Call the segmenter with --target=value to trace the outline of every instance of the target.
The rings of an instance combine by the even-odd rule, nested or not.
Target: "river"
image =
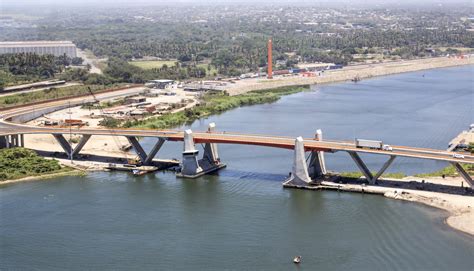
[[[216,174],[193,180],[178,179],[168,171],[136,178],[124,173],[92,173],[84,177],[63,177],[47,181],[14,184],[0,188],[0,269],[57,270],[61,269],[142,270],[293,270],[387,269],[400,270],[471,270],[474,265],[474,238],[448,228],[444,223],[445,213],[422,205],[393,200],[378,196],[325,191],[321,192],[283,189],[281,183],[291,168],[292,151],[237,145],[219,145],[220,157],[229,167]],[[351,140],[355,138],[379,139],[389,144],[445,149],[449,140],[474,121],[474,94],[473,65],[381,77],[354,83],[342,83],[312,87],[311,91],[283,97],[276,103],[243,107],[191,124],[193,130],[204,130],[209,122],[217,122],[217,130],[253,133],[311,137],[318,128],[322,128],[325,138]],[[388,171],[412,174],[441,169],[445,163],[401,158]],[[328,169],[336,171],[355,171],[356,167],[346,153],[326,154]],[[162,158],[180,157],[182,143],[166,143],[158,156]],[[368,167],[375,169],[382,165],[384,157],[364,155]],[[294,255],[302,255],[303,263],[297,267],[291,262]],[[154,142],[150,138],[142,141],[148,149]]]

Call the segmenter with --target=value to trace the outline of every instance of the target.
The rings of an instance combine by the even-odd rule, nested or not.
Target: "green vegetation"
[[[72,40],[81,49],[89,51],[99,58],[108,59],[116,58],[132,64],[136,68],[147,71],[174,67],[175,63],[166,63],[159,61],[134,62],[151,57],[163,59],[176,59],[181,67],[161,70],[162,77],[152,78],[186,78],[203,76],[202,72],[193,72],[194,67],[206,69],[206,76],[213,76],[215,72],[224,76],[233,76],[248,72],[255,72],[266,66],[266,44],[270,36],[273,40],[273,53],[276,69],[290,68],[299,62],[329,62],[345,64],[355,59],[359,61],[367,59],[389,59],[426,57],[472,51],[474,44],[470,9],[467,4],[447,3],[440,8],[435,5],[426,6],[422,9],[408,9],[402,6],[383,5],[372,8],[368,7],[339,8],[327,6],[293,5],[279,5],[275,3],[270,10],[267,6],[245,5],[226,6],[225,17],[221,5],[180,6],[163,8],[158,6],[114,7],[97,7],[93,9],[76,9],[72,17],[69,8],[52,13],[44,13],[40,19],[35,12],[26,10],[21,12],[35,19],[27,20],[17,17],[20,23],[37,27],[7,27],[2,29],[2,40]],[[211,69],[207,69],[207,63],[212,64]],[[171,73],[174,77],[164,76]],[[124,77],[127,82],[132,79]]]
[[[56,57],[52,55],[40,55],[33,53],[19,53],[17,54],[6,54],[0,55],[0,90],[7,86],[17,84],[53,78],[57,74],[65,70],[65,67],[72,64],[77,65],[81,64],[83,60],[80,58],[71,58],[65,55]]]
[[[468,149],[467,150],[472,154],[474,154],[474,142],[470,142],[468,146]]]
[[[92,103],[84,104],[82,107],[81,105],[81,109],[89,109],[87,110],[102,109],[109,108],[125,104],[125,99],[123,98],[122,98],[115,100],[111,101],[109,100],[98,103],[96,103],[90,104]]]
[[[120,126],[121,122],[120,120],[112,118],[113,117],[106,117],[100,121],[99,124],[99,125],[110,128],[115,128]]]
[[[144,83],[149,80],[160,78],[164,78],[176,80],[182,80],[190,78],[203,78],[207,76],[212,69],[212,67],[204,68],[202,65],[195,62],[182,63],[178,62],[173,62],[173,65],[163,64],[160,68],[143,69],[131,63],[139,63],[137,62],[128,62],[122,59],[116,58],[110,58],[107,62],[107,66],[104,70],[105,77],[115,82]]]
[[[23,93],[1,97],[0,98],[0,108],[2,108],[36,102],[59,98],[79,95],[86,94],[90,93],[88,89],[89,87],[94,92],[106,89],[115,86],[113,85],[106,86],[104,85],[94,85],[86,86],[80,85],[78,86],[72,86],[60,88],[52,88],[35,92]]]
[[[254,91],[235,96],[229,96],[224,93],[209,93],[204,96],[200,105],[187,110],[171,114],[166,114],[161,116],[150,118],[145,120],[129,121],[125,122],[122,126],[128,128],[133,127],[149,129],[162,129],[169,128],[191,122],[200,118],[214,114],[218,114],[228,110],[242,106],[275,102],[282,96],[291,94],[307,90],[310,86],[304,85],[305,86],[289,87],[282,87],[273,89]]]
[[[45,159],[39,156],[32,150],[21,148],[13,148],[11,149],[0,149],[0,181],[23,178],[29,176],[38,176],[46,174],[68,171],[72,169],[62,167],[57,160],[51,160]]]
[[[444,176],[449,177],[454,177],[459,176],[459,175],[455,168],[451,165],[442,169],[441,170],[429,173],[419,174],[415,175],[415,177],[421,177],[419,178],[428,177],[440,177],[444,175]],[[474,165],[466,164],[461,164],[468,174],[473,175],[474,175]]]
[[[132,61],[128,63],[130,64],[145,70],[153,69],[157,69],[161,68],[165,65],[169,67],[170,66],[174,66],[177,61],[177,60],[171,61],[173,60],[152,60],[148,61]]]
[[[386,173],[381,176],[385,178],[397,179],[401,179],[407,176],[403,173]],[[364,175],[360,172],[344,172],[340,174],[342,177],[353,178],[359,178]],[[372,172],[372,175],[375,175],[376,173],[377,172]]]

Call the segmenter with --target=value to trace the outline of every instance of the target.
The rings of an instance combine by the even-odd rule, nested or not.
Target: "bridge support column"
[[[22,134],[16,135],[8,135],[1,137],[3,139],[0,139],[0,146],[4,146],[5,148],[24,147],[24,135]]]
[[[8,135],[6,137],[5,135],[6,144],[6,148],[11,148],[11,137],[12,136]]]
[[[370,184],[374,184],[376,182],[373,182],[373,176],[372,174],[360,157],[357,153],[353,151],[348,151],[349,154],[365,177]]]
[[[133,147],[139,158],[142,163],[147,159],[147,155],[146,153],[138,141],[136,137],[131,136],[127,136],[126,138]]]
[[[374,175],[371,172],[365,164],[357,153],[357,152],[352,151],[348,151],[348,152],[362,173],[370,184],[374,184],[377,182],[379,177],[384,173],[393,162],[394,161],[396,157],[395,155],[391,155],[390,157],[384,164],[378,172]]]
[[[159,138],[158,140],[153,147],[149,153],[148,153],[147,157],[144,162],[145,165],[148,165],[152,163],[152,161],[165,142],[166,140],[163,138]]]
[[[80,140],[78,144],[77,144],[74,149],[71,145],[65,138],[62,134],[53,134],[53,135],[65,152],[70,159],[71,159],[80,152],[88,141],[90,139],[91,135],[83,135]]]
[[[220,158],[218,152],[217,144],[213,143],[206,143],[204,147],[204,150],[203,157],[199,162],[201,166],[205,171],[208,169],[217,169],[225,167],[225,166],[226,165],[221,163]],[[211,133],[215,131],[215,127],[216,127],[215,123],[210,123],[208,127],[208,133]]]
[[[190,129],[184,131],[184,148],[182,160],[181,171],[177,176],[181,177],[185,177],[192,178],[200,176],[203,171],[198,162],[198,157],[199,151],[195,147],[192,132]]]
[[[389,159],[385,162],[381,169],[373,176],[373,183],[375,183],[377,182],[379,177],[384,173],[393,162],[397,156],[391,155]]]
[[[134,149],[140,159],[141,162],[145,165],[150,165],[152,162],[154,158],[165,142],[167,140],[163,138],[158,138],[158,140],[153,147],[149,153],[147,154],[141,145],[138,141],[136,137],[130,136],[126,137]]]
[[[471,189],[474,189],[474,182],[472,178],[464,169],[459,163],[455,162],[451,162],[451,163],[455,168],[458,172],[460,176],[464,179]]]
[[[327,174],[326,166],[325,163],[324,152],[320,151],[313,151],[310,156],[309,165],[308,171],[310,176],[313,178],[318,178],[323,176]],[[319,141],[323,140],[322,139],[322,130],[318,129],[316,133],[315,139]]]
[[[0,149],[3,148],[7,148],[7,136],[0,136]]]
[[[8,135],[10,136],[6,136],[10,139],[8,140],[9,142],[9,147],[18,147],[20,146],[19,135]]]
[[[186,130],[184,134],[184,146],[183,159],[182,163],[181,172],[176,175],[180,177],[191,178],[196,178],[205,174],[216,171],[227,166],[221,162],[218,153],[217,144],[213,143],[206,143],[204,147],[204,151],[202,159],[198,160],[198,155],[199,151],[195,147],[195,146],[191,130]],[[215,123],[209,124],[208,133],[214,132],[215,128]]]
[[[306,161],[304,145],[303,138],[299,137],[295,139],[294,157],[292,170],[288,179],[284,184],[300,185],[304,186],[310,184],[312,181],[309,175],[308,168]]]
[[[19,147],[24,147],[24,134],[20,134],[19,137]]]

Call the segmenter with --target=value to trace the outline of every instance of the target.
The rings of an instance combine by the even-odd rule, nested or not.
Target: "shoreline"
[[[85,174],[85,172],[86,171],[75,168],[70,171],[58,172],[35,176],[29,176],[17,179],[1,181],[0,184],[0,188],[5,185],[21,183],[36,181],[49,180],[59,177],[72,176],[81,176]]]
[[[460,189],[460,187],[454,187],[453,184],[463,182],[462,177],[451,177],[444,179],[440,177],[420,178],[409,176],[402,179],[385,179],[385,181],[393,181],[399,183],[399,187],[391,187],[380,185],[368,185],[364,183],[339,183],[332,181],[322,181],[320,186],[297,186],[289,184],[284,184],[284,187],[296,189],[315,190],[325,190],[378,195],[390,199],[407,201],[431,207],[447,212],[443,220],[448,227],[464,234],[474,237],[474,227],[471,225],[474,220],[474,196],[451,193],[440,192],[435,189],[431,190],[424,190],[424,186],[428,186],[432,185],[437,186],[446,186],[446,189]],[[416,188],[412,186],[416,181]],[[422,179],[427,182],[421,183]]]
[[[433,195],[432,197],[425,197],[421,195],[416,195],[416,193],[410,194],[409,192],[406,194],[390,194],[388,193],[384,194],[384,197],[391,199],[407,201],[410,202],[420,204],[438,209],[446,212],[447,213],[444,217],[443,221],[449,228],[474,238],[474,228],[468,226],[467,224],[472,221],[474,221],[474,212],[473,207],[463,208],[457,208],[446,206],[450,203],[444,200]]]
[[[442,68],[446,68],[469,65],[474,65],[474,57],[465,59],[461,59],[444,57],[432,58],[409,60],[382,63],[355,65],[353,66],[347,66],[342,69],[326,71],[323,75],[314,77],[291,76],[287,77],[275,77],[272,79],[247,79],[236,81],[236,84],[225,90],[232,96],[242,94],[252,91],[261,90],[287,86],[313,85],[337,83],[350,81],[356,77],[362,79],[405,73]]]

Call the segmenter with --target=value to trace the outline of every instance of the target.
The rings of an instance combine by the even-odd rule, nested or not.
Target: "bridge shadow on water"
[[[214,173],[214,174],[219,176],[226,177],[242,179],[256,180],[271,181],[278,182],[282,182],[284,181],[286,177],[285,175],[257,172],[244,171],[240,170],[231,169],[225,168],[227,169]]]
[[[465,186],[464,187],[452,185],[438,184],[428,182],[410,181],[400,181],[392,179],[390,180],[381,180],[375,185],[381,187],[407,189],[444,193],[457,195],[474,196],[474,190],[471,189]],[[225,168],[227,169],[212,173],[209,175],[217,176],[241,179],[269,181],[274,182],[282,182],[286,179],[287,175],[267,173],[246,171]],[[106,163],[127,163],[126,159],[109,156],[81,154],[74,158],[75,161],[84,161]],[[333,182],[347,184],[361,184],[368,182],[364,179],[342,177],[334,176]],[[37,151],[38,154],[45,157],[64,159],[68,159],[67,155],[61,152],[47,151]]]
[[[268,181],[282,182],[286,179],[286,175],[276,174],[244,171],[226,168],[225,169],[209,174],[209,175],[226,177],[242,179],[254,179]],[[127,163],[127,160],[125,158],[121,158],[110,156],[97,155],[87,154],[80,154],[74,157],[74,161],[82,161],[104,163]],[[61,159],[68,159],[68,157],[65,153],[61,152],[53,151],[36,151],[40,156]],[[134,155],[130,155],[130,158],[135,157]]]

